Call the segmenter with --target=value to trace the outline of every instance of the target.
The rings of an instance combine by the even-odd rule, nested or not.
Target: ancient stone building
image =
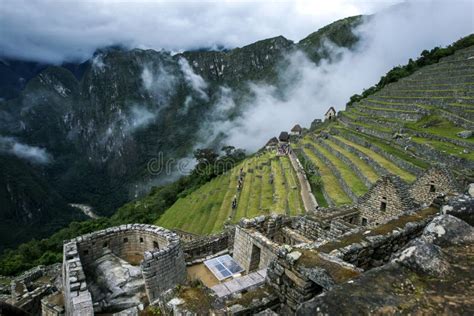
[[[331,120],[335,119],[337,113],[336,112],[335,108],[331,106],[327,111],[325,114],[325,120]]]
[[[414,208],[414,204],[410,197],[408,186],[399,177],[392,175],[386,175],[380,179],[370,188],[368,192],[359,199],[358,204],[358,208],[360,212],[360,224],[364,226],[366,225],[370,226],[377,225],[402,214],[406,211]]]
[[[278,245],[261,233],[255,230],[240,228],[242,227],[237,227],[235,233],[233,258],[240,264],[240,266],[248,272],[261,269],[266,268],[271,261],[275,258],[275,255]]]
[[[419,204],[430,204],[437,196],[457,192],[457,187],[454,179],[450,172],[446,168],[438,167],[433,167],[426,171],[420,176],[417,179],[412,185],[410,189],[410,194],[414,201]]]
[[[175,233],[160,227],[141,224],[134,224],[110,228],[78,237],[65,243],[64,248],[63,271],[64,301],[67,315],[91,315],[95,312],[105,312],[119,307],[126,308],[136,305],[145,299],[152,302],[160,298],[162,293],[185,281],[186,277],[186,268],[184,256],[179,237]],[[146,298],[140,296],[144,289],[146,293]],[[120,296],[120,301],[115,300]]]

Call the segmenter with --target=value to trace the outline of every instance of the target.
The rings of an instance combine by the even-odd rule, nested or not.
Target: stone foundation
[[[78,237],[65,243],[64,248],[63,275],[65,306],[67,315],[93,315],[93,299],[87,285],[84,270],[101,257],[107,253],[111,253],[133,265],[140,264],[148,300],[152,302],[160,298],[160,294],[186,281],[186,268],[184,256],[179,237],[175,233],[160,227],[141,224],[130,224],[111,228]]]

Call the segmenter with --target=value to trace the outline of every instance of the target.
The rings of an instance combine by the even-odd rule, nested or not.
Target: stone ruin
[[[179,237],[175,233],[160,227],[142,224],[133,224],[115,227],[81,236],[64,243],[63,277],[65,307],[68,315],[90,315],[94,313],[115,312],[142,304],[152,303],[160,298],[163,293],[186,280],[186,269],[184,255]]]
[[[54,286],[51,280],[42,284],[39,280],[49,273],[45,267],[38,267],[42,272],[32,270],[12,283],[12,303],[26,310],[41,309],[44,316],[105,314],[118,315],[138,315],[141,309],[150,304],[176,314],[184,313],[197,314],[190,311],[182,298],[169,299],[180,293],[175,289],[178,284],[188,284],[187,266],[192,267],[206,260],[229,253],[245,271],[243,276],[223,281],[204,290],[212,299],[213,305],[209,308],[218,313],[236,314],[269,313],[294,314],[305,302],[372,269],[388,264],[392,256],[420,234],[433,217],[437,215],[441,204],[459,189],[447,170],[440,168],[433,168],[423,173],[413,184],[408,185],[393,175],[382,176],[353,206],[320,208],[300,216],[292,216],[271,214],[250,219],[242,219],[238,225],[230,225],[221,233],[209,236],[200,236],[177,230],[173,231],[151,225],[133,224],[110,228],[65,241],[62,272],[56,271],[56,276],[62,274],[62,280]],[[246,305],[237,300],[248,296],[252,297],[251,303]],[[260,297],[252,298],[253,293],[260,293]],[[442,208],[446,213],[454,208]]]

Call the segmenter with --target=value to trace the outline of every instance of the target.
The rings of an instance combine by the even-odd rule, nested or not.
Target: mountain
[[[285,62],[285,54],[303,48],[315,62],[324,56],[323,37],[333,41],[339,45],[350,48],[357,42],[351,31],[363,18],[357,16],[336,22],[312,34],[297,44],[281,36],[264,40],[239,48],[223,51],[194,51],[173,55],[168,52],[114,47],[98,50],[90,60],[80,63],[70,63],[59,66],[3,59],[0,65],[0,98],[0,137],[12,139],[23,146],[43,151],[49,158],[47,162],[29,164],[29,168],[56,192],[51,198],[57,200],[56,205],[64,205],[64,201],[91,205],[99,215],[111,215],[120,205],[147,192],[151,186],[175,179],[178,175],[175,167],[157,175],[148,169],[149,163],[159,158],[163,161],[189,157],[196,145],[217,146],[220,135],[208,135],[204,130],[215,114],[217,105],[230,89],[234,92],[233,99],[238,106],[220,114],[225,119],[238,117],[242,109],[242,100],[249,97],[246,83],[250,81],[264,81],[278,84],[277,71]],[[26,218],[34,209],[21,209],[10,205],[0,210],[2,214],[17,213]],[[62,217],[52,209],[46,208],[43,213],[49,213]],[[28,229],[32,237],[40,236]],[[26,191],[36,191],[34,185]],[[24,183],[37,183],[33,179]],[[23,198],[19,194],[15,199]]]
[[[394,174],[409,186],[432,166],[445,165],[461,183],[470,183],[474,178],[474,137],[470,132],[474,126],[474,106],[472,78],[474,74],[474,39],[472,35],[462,40],[467,48],[459,49],[453,54],[431,65],[422,67],[411,75],[389,84],[375,93],[352,104],[338,114],[337,118],[318,124],[301,138],[293,140],[292,146],[304,168],[316,200],[321,207],[334,206],[339,207],[356,203],[383,175]],[[277,156],[264,150],[252,157],[248,158],[226,173],[217,177],[190,194],[180,198],[155,221],[156,225],[198,234],[208,234],[220,232],[226,224],[236,224],[242,217],[250,218],[271,213],[297,215],[305,212],[301,198],[301,188],[294,170],[286,156]],[[133,203],[135,210],[139,211],[146,204],[139,200]],[[242,190],[237,190],[239,176],[243,177]],[[236,209],[230,207],[235,197]]]

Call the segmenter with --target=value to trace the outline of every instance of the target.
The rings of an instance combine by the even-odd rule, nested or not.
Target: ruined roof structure
[[[302,130],[301,126],[298,124],[297,124],[290,130],[293,132],[301,132]]]
[[[280,140],[278,141],[284,142],[288,142],[289,140],[289,136],[288,132],[284,131],[283,130],[280,134],[278,139]]]

